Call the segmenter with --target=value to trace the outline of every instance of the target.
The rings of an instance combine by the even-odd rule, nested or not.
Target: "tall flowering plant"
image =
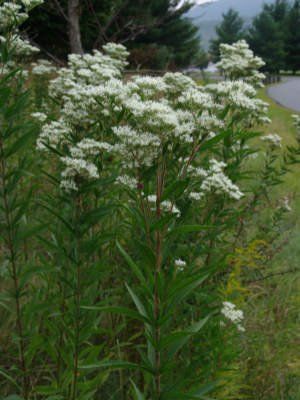
[[[122,218],[126,221],[116,244],[133,274],[126,279],[128,292],[137,308],[136,313],[127,307],[92,306],[84,308],[122,314],[144,323],[145,344],[139,345],[141,363],[107,361],[97,364],[83,366],[84,370],[94,369],[98,366],[116,368],[126,367],[139,370],[143,376],[133,387],[137,398],[200,398],[211,388],[201,386],[197,377],[187,373],[196,366],[190,359],[182,360],[186,343],[191,342],[200,335],[217,306],[215,300],[199,311],[198,286],[208,287],[222,260],[217,250],[220,240],[234,237],[233,220],[239,213],[249,194],[238,185],[246,173],[242,171],[245,163],[255,152],[248,144],[249,140],[258,135],[253,128],[268,121],[266,104],[256,98],[255,86],[259,86],[263,76],[256,70],[263,63],[250,52],[245,42],[240,42],[230,48],[226,47],[219,67],[226,70],[227,81],[201,87],[185,75],[168,73],[160,78],[134,76],[128,81],[122,80],[122,70],[126,64],[127,50],[119,45],[109,44],[104,47],[104,54],[96,50],[93,55],[70,56],[68,68],[62,69],[50,85],[50,93],[61,103],[57,119],[45,114],[37,144],[39,150],[58,158],[60,175],[59,184],[68,204],[83,204],[83,188],[96,188],[100,177],[114,176],[114,186],[119,192],[119,199],[122,205]],[[185,315],[184,327],[176,317],[180,309]],[[242,75],[237,72],[240,57],[245,65]],[[188,299],[193,299],[194,305],[187,310]],[[77,316],[82,306],[80,299],[77,305]],[[80,368],[77,362],[74,378]]]
[[[31,370],[36,351],[32,349],[32,355],[28,357],[28,350],[31,345],[30,339],[33,329],[28,313],[27,299],[30,292],[29,276],[32,268],[32,258],[27,249],[28,240],[37,228],[27,220],[31,217],[30,208],[32,197],[32,185],[28,178],[31,173],[32,160],[28,150],[34,139],[35,127],[27,120],[27,115],[30,104],[24,78],[26,74],[20,66],[25,57],[28,58],[39,51],[20,35],[19,27],[28,17],[28,12],[42,1],[35,0],[17,2],[0,1],[0,97],[1,101],[0,114],[1,131],[0,136],[0,203],[1,275],[3,279],[3,289],[1,295],[1,319],[9,321],[8,326],[13,338],[12,342],[5,338],[7,350],[3,358],[8,365],[0,366],[0,376],[12,384],[15,389],[17,388],[25,400],[30,398],[33,384]],[[6,391],[5,386],[1,394],[5,395]]]
[[[92,399],[105,376],[80,370],[80,365],[95,362],[104,346],[96,345],[97,314],[89,315],[83,308],[106,297],[109,290],[107,286],[108,267],[111,262],[111,239],[114,235],[116,220],[111,212],[116,208],[112,183],[115,179],[116,167],[109,152],[111,145],[107,140],[107,128],[118,116],[110,101],[110,94],[118,92],[118,84],[121,73],[126,64],[127,51],[121,46],[110,44],[104,47],[105,54],[96,50],[92,55],[70,55],[67,68],[61,68],[49,86],[49,93],[57,106],[48,114],[41,112],[33,115],[39,122],[41,130],[37,140],[37,151],[52,163],[52,168],[46,172],[48,183],[54,190],[42,196],[41,204],[49,215],[57,221],[49,229],[43,240],[50,257],[41,258],[41,264],[50,271],[47,289],[51,295],[48,300],[51,317],[46,329],[47,335],[51,338],[43,348],[55,367],[56,380],[40,388],[40,392],[74,400],[78,398]]]

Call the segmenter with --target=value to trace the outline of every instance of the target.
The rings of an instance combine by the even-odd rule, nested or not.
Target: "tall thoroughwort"
[[[123,46],[111,43],[90,55],[70,55],[68,64],[50,84],[49,93],[59,104],[56,113],[39,115],[42,127],[36,146],[54,161],[50,178],[56,186],[56,195],[45,200],[45,206],[60,222],[53,230],[48,244],[52,250],[52,261],[57,267],[55,296],[60,296],[60,305],[49,325],[49,331],[53,333],[52,356],[57,368],[57,383],[52,386],[53,394],[60,394],[69,399],[92,398],[97,389],[95,382],[101,379],[97,371],[127,368],[133,370],[132,397],[150,400],[203,399],[214,385],[203,385],[212,375],[207,373],[204,360],[209,351],[209,343],[203,338],[216,327],[215,317],[220,311],[237,325],[242,335],[241,313],[231,302],[220,303],[216,289],[217,277],[225,279],[224,261],[244,229],[237,223],[242,213],[251,210],[259,196],[259,187],[244,184],[249,178],[248,164],[257,152],[250,142],[258,134],[257,127],[268,122],[266,103],[256,98],[256,87],[260,86],[263,76],[258,70],[264,63],[252,53],[245,42],[241,41],[231,46],[222,46],[219,67],[227,79],[219,83],[202,87],[181,73],[168,73],[159,78],[134,76],[126,80],[121,77],[128,53]],[[126,354],[122,360],[112,360],[108,351],[103,362],[95,362],[99,354],[91,344],[95,329],[95,321],[98,311],[136,321],[121,328],[120,338],[125,343],[120,347],[113,341],[119,355]],[[122,291],[117,294],[124,299],[122,306],[115,306],[115,298],[108,298],[103,285],[97,286],[102,266],[117,263],[118,276],[123,275],[128,294],[137,309],[132,309]],[[111,240],[116,234],[120,258],[115,256]],[[121,371],[120,382],[128,388],[128,383]]]
[[[33,183],[29,180],[32,160],[28,149],[34,140],[34,126],[25,119],[29,108],[29,96],[25,87],[25,73],[19,66],[23,62],[38,50],[21,37],[18,28],[28,17],[28,12],[41,2],[37,1],[1,2],[0,11],[0,116],[0,227],[1,250],[0,261],[2,266],[1,273],[3,280],[1,284],[1,303],[4,307],[1,311],[1,319],[8,319],[8,330],[13,332],[13,346],[2,344],[3,348],[9,346],[9,350],[5,354],[5,361],[8,366],[15,365],[11,376],[0,368],[0,377],[7,377],[17,391],[18,386],[24,399],[29,399],[32,386],[31,376],[32,360],[35,354],[28,357],[28,348],[30,347],[31,323],[26,316],[27,307],[26,302],[29,295],[29,279],[32,259],[27,247],[29,238],[34,232],[34,228],[30,221],[30,208]],[[15,363],[16,352],[18,361]],[[4,334],[4,344],[7,339]]]
[[[54,371],[56,379],[49,385],[43,385],[39,390],[41,394],[45,393],[65,399],[89,399],[94,397],[106,375],[80,370],[81,365],[97,361],[101,353],[110,354],[110,342],[97,344],[97,338],[100,320],[97,313],[89,314],[83,308],[104,298],[110,293],[112,256],[111,245],[114,241],[114,233],[117,220],[112,214],[117,204],[117,193],[114,199],[114,182],[117,172],[110,153],[112,145],[107,142],[107,131],[112,123],[119,124],[120,117],[111,101],[111,94],[117,95],[119,88],[114,83],[119,81],[122,69],[126,66],[127,51],[121,46],[107,45],[105,49],[106,54],[96,51],[91,55],[78,56],[73,54],[69,58],[68,68],[62,68],[49,86],[49,93],[57,105],[56,109],[48,115],[41,112],[32,114],[41,124],[41,132],[37,141],[37,148],[51,163],[53,167],[47,174],[51,190],[43,196],[42,203],[44,208],[57,222],[51,225],[44,241],[49,256],[41,259],[42,265],[50,272],[47,284],[48,297],[47,301],[50,312],[46,331],[49,338],[45,347],[47,355],[55,366]],[[109,328],[102,327],[103,339],[105,332],[109,335]]]

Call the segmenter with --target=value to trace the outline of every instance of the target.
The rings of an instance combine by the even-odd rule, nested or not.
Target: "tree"
[[[287,20],[288,34],[287,33],[286,46],[287,56],[286,61],[287,67],[293,71],[293,73],[300,69],[300,28],[299,30],[300,24],[300,0],[295,0],[294,4],[290,10]]]
[[[239,16],[238,12],[232,9],[228,9],[230,10],[222,15],[223,19],[221,23],[216,27],[217,38],[211,41],[210,50],[214,61],[219,60],[220,56],[219,47],[221,43],[228,44],[232,44],[236,42],[244,37],[244,32],[243,27],[244,23],[243,19]]]
[[[71,53],[77,53],[81,54],[83,53],[83,49],[82,45],[80,27],[80,5],[79,0],[68,0],[68,15],[67,20],[69,27],[69,37]]]
[[[265,4],[264,9],[270,13],[276,22],[280,23],[282,26],[282,28],[285,28],[286,22],[286,18],[288,14],[289,10],[289,4],[287,0],[276,0],[275,2],[270,4]]]
[[[254,18],[251,28],[249,30],[248,40],[251,48],[258,55],[263,58],[266,63],[264,70],[273,73],[279,73],[285,66],[285,44],[284,35],[281,28],[280,23],[276,21],[267,6],[264,6],[262,12]]]
[[[79,0],[49,0],[42,8],[34,13],[28,28],[29,34],[36,39],[41,48],[59,58],[65,58],[69,51],[79,53],[97,48],[110,41],[124,44],[129,48],[134,56],[134,64],[142,65],[145,60],[152,66],[157,64],[182,66],[187,65],[197,58],[200,48],[197,28],[184,16],[191,6],[188,2],[181,4],[181,0],[105,0],[101,1],[95,0],[87,0],[79,2]],[[65,28],[66,22],[69,27],[69,35]],[[150,55],[154,56],[149,60]]]

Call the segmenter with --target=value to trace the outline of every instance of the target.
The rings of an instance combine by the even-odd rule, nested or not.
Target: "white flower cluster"
[[[32,74],[38,76],[42,76],[49,75],[56,72],[57,70],[57,68],[49,61],[45,59],[38,59],[36,63],[32,63],[31,65],[32,67],[32,71],[31,69]]]
[[[231,80],[243,80],[255,86],[262,86],[262,82],[265,77],[264,74],[260,73],[258,70],[265,65],[264,61],[261,58],[254,56],[253,52],[249,49],[249,46],[245,40],[241,40],[231,45],[225,44],[220,44],[220,49],[221,59],[217,66],[224,75]]]
[[[179,209],[177,208],[175,204],[168,200],[165,200],[160,203],[161,211],[174,214],[176,217],[180,217],[181,213]],[[155,195],[148,195],[147,197],[147,201],[151,204],[155,204],[157,200],[157,196]],[[156,208],[152,206],[150,210],[155,211],[156,209]]]
[[[57,147],[67,155],[61,159],[66,168],[63,174],[63,187],[76,188],[78,180],[76,175],[93,179],[96,175],[90,165],[103,153],[114,153],[122,168],[116,183],[136,190],[142,182],[137,179],[141,172],[157,165],[163,154],[174,160],[172,167],[180,174],[185,171],[194,179],[193,186],[199,189],[189,194],[192,199],[201,200],[206,193],[211,192],[226,194],[231,199],[239,200],[243,195],[239,189],[225,174],[226,165],[216,160],[211,160],[208,169],[199,174],[201,169],[196,163],[195,153],[190,159],[191,154],[205,141],[215,137],[225,128],[228,121],[224,115],[237,115],[237,120],[249,127],[250,118],[257,123],[266,111],[265,104],[255,98],[256,91],[251,84],[241,80],[221,82],[215,85],[199,86],[190,78],[180,73],[168,73],[161,77],[134,76],[126,80],[122,79],[122,72],[127,63],[128,52],[123,46],[111,43],[105,45],[102,52],[95,50],[93,54],[77,55],[70,55],[67,68],[58,70],[57,77],[50,82],[50,95],[60,102],[60,117],[53,122],[50,117],[35,116],[45,121],[37,142],[38,149],[46,150],[50,147]],[[250,51],[248,55],[248,72],[254,72],[254,66],[259,64]],[[82,139],[93,140],[93,152],[82,151]],[[174,205],[165,201],[162,209],[181,215]],[[75,160],[73,166],[70,165],[72,156]],[[48,66],[40,62],[41,67]]]
[[[237,309],[235,304],[225,301],[227,302],[223,302],[223,306],[221,310],[221,312],[224,316],[224,317],[232,322],[236,326],[239,331],[243,332],[246,330],[245,329],[242,325],[242,323],[244,319],[244,315],[242,310]]]
[[[43,5],[44,0],[21,0],[22,3],[25,7],[27,11],[29,11],[37,6],[41,5],[42,3]]]
[[[186,266],[186,262],[184,260],[180,259],[176,259],[175,261],[175,265],[177,268],[179,272],[184,271],[184,270]]]
[[[239,190],[238,186],[233,183],[224,173],[224,168],[226,168],[226,164],[224,162],[220,162],[214,159],[210,160],[210,161],[209,169],[205,170],[201,168],[197,168],[189,167],[189,170],[192,176],[204,178],[203,179],[200,186],[200,191],[190,193],[190,197],[192,200],[199,201],[204,197],[205,193],[209,193],[213,191],[218,194],[224,194],[228,195],[231,199],[239,200],[244,194]]]
[[[272,148],[281,147],[282,138],[277,134],[275,133],[271,134],[268,134],[263,136],[261,139],[266,142],[270,144]]]
[[[18,58],[30,57],[31,56],[39,52],[39,49],[36,47],[31,45],[29,41],[26,39],[21,38],[18,34],[14,34],[13,36],[9,38],[9,45],[12,46],[14,52],[14,56]],[[0,42],[4,44],[5,43],[7,43],[7,39],[5,37],[1,36],[0,38]]]
[[[105,118],[112,122],[112,117],[117,111],[117,100],[125,95],[123,88],[124,84],[119,79],[126,64],[127,50],[122,46],[111,43],[103,47],[109,55],[95,50],[93,54],[77,55],[73,54],[69,56],[68,68],[63,68],[58,71],[58,76],[50,82],[50,94],[61,102],[60,119],[49,122],[49,117],[43,126],[37,141],[38,149],[46,151],[51,147],[63,149],[67,153],[66,157],[61,157],[61,161],[65,168],[62,173],[61,187],[70,190],[77,190],[79,178],[94,179],[98,177],[96,162],[101,154],[112,151],[112,146],[107,142],[99,138],[99,131]],[[46,68],[48,73],[54,72],[51,65],[43,61],[34,67],[34,73],[39,73]],[[100,137],[105,135],[100,130]],[[95,131],[95,136],[91,133]]]
[[[31,114],[32,118],[33,118],[37,121],[41,123],[44,123],[47,119],[47,115],[45,113],[39,112],[35,112]]]
[[[235,80],[233,81],[225,81],[214,84],[207,85],[206,88],[214,97],[216,102],[220,103],[229,110],[230,110],[233,115],[239,115],[244,114],[245,116],[242,120],[243,124],[247,126],[259,123],[268,123],[271,121],[266,116],[268,109],[268,103],[256,98],[256,89],[248,83],[242,80]]]
[[[136,178],[126,175],[121,175],[117,177],[116,182],[116,183],[124,186],[132,190],[137,189],[138,185],[138,182]]]
[[[31,56],[39,51],[39,49],[31,45],[29,41],[21,37],[18,27],[28,18],[28,12],[37,5],[41,4],[42,0],[24,0],[19,4],[12,2],[4,2],[0,7],[0,30],[3,35],[0,38],[1,47],[5,45],[13,54],[14,60],[9,62],[2,66],[1,71],[2,75],[8,73],[17,66],[17,60],[24,60],[25,57]],[[27,71],[19,71],[19,75],[27,76]]]
[[[12,2],[5,2],[1,5],[0,10],[0,30],[2,31],[6,31],[11,29],[22,24],[24,22],[25,22],[28,17],[27,13],[22,11],[22,6],[18,4],[16,4]]]

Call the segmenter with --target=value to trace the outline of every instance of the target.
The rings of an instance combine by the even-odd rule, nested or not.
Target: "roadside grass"
[[[247,365],[247,372],[245,380],[249,388],[245,397],[254,400],[300,400],[300,359],[299,355],[300,341],[300,316],[299,312],[300,304],[300,190],[300,165],[295,165],[285,178],[283,184],[278,187],[272,197],[275,201],[287,196],[290,200],[291,212],[287,213],[279,234],[284,244],[272,261],[270,267],[262,274],[272,276],[251,286],[246,308],[248,337],[244,355],[248,360],[241,360],[242,365]],[[270,104],[270,116],[272,123],[265,128],[265,133],[276,133],[281,136],[283,146],[290,146],[296,143],[296,132],[293,122],[292,116],[294,112],[279,105],[268,97],[265,88],[259,92],[259,97]]]

